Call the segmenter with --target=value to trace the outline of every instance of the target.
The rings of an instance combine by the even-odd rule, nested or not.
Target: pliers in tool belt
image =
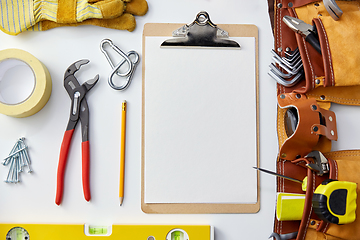
[[[318,38],[316,27],[306,23],[300,19],[289,16],[284,16],[283,18],[283,22],[291,29],[295,32],[299,34],[303,37],[305,38],[305,40],[313,46],[315,50],[321,54],[321,47]]]
[[[71,99],[71,105],[69,121],[64,135],[61,147],[57,175],[57,186],[55,203],[59,206],[62,200],[64,184],[64,176],[67,159],[70,145],[73,133],[79,119],[81,123],[82,145],[82,177],[84,196],[87,201],[89,201],[91,197],[90,193],[89,176],[89,140],[88,136],[89,124],[89,110],[85,95],[97,82],[99,78],[99,74],[92,79],[87,81],[81,85],[79,83],[74,74],[79,70],[82,65],[87,64],[90,60],[79,60],[68,67],[64,75],[64,86]]]

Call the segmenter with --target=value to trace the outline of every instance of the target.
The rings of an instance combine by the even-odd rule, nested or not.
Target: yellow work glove
[[[122,15],[125,9],[125,3],[121,0],[102,0],[94,2],[87,0],[28,0],[18,1],[0,0],[0,11],[2,18],[0,25],[1,30],[12,35],[16,35],[23,31],[25,31],[41,21],[46,20],[59,23],[71,24],[81,22],[85,20],[94,18],[99,19],[109,19],[118,17]]]
[[[88,19],[84,21],[77,23],[72,23],[68,24],[62,23],[58,23],[48,20],[44,20],[40,22],[34,26],[27,30],[30,31],[43,31],[58,27],[68,26],[91,25],[120,30],[125,30],[132,31],[136,28],[136,23],[134,15],[142,16],[146,14],[148,7],[146,0],[133,0],[126,4],[126,8],[125,13],[118,17],[111,19]]]

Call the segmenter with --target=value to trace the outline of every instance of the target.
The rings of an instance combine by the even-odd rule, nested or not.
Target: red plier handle
[[[57,174],[57,186],[55,203],[60,206],[62,199],[63,195],[64,183],[64,178],[69,149],[74,129],[65,131],[61,147],[60,152],[59,162]],[[89,141],[84,141],[86,142],[82,142],[82,179],[84,196],[87,202],[91,199],[89,179],[89,168],[90,170],[89,163]]]

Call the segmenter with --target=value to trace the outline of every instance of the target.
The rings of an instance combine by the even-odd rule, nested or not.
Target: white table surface
[[[83,223],[107,225],[120,224],[202,224],[215,226],[215,240],[267,239],[272,232],[275,207],[276,177],[261,174],[260,181],[260,212],[253,214],[146,214],[141,211],[141,90],[142,73],[141,62],[137,69],[130,87],[125,92],[114,91],[107,83],[110,66],[99,49],[100,41],[105,38],[109,38],[124,51],[135,50],[141,54],[142,48],[142,31],[145,23],[189,23],[194,20],[198,12],[206,10],[215,24],[255,24],[259,31],[259,77],[260,121],[260,165],[265,168],[274,170],[277,152],[276,119],[276,84],[267,74],[271,58],[270,51],[273,47],[273,39],[268,12],[267,0],[244,1],[234,0],[149,0],[149,11],[144,17],[136,17],[137,27],[133,32],[122,31],[90,26],[58,28],[42,32],[26,32],[14,37],[0,31],[0,49],[16,48],[28,51],[46,65],[52,77],[53,88],[51,96],[45,107],[35,115],[25,118],[14,118],[0,114],[0,157],[5,158],[18,138],[24,136],[28,145],[34,171],[32,174],[21,173],[22,182],[17,185],[0,182],[0,223]],[[61,207],[54,204],[55,195],[56,175],[60,146],[68,120],[70,100],[63,86],[63,73],[69,65],[80,59],[89,59],[90,63],[82,68],[77,74],[80,84],[100,73],[100,80],[87,96],[90,112],[91,189],[92,193],[91,203],[87,203],[83,197],[81,178],[81,147],[80,124],[75,130],[70,150],[66,172],[64,197]],[[120,107],[123,100],[128,101],[125,199],[122,207],[119,207],[118,195],[120,128]],[[0,166],[0,179],[6,179],[8,167]]]

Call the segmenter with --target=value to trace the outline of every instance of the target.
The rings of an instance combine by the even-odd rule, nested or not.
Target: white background
[[[83,223],[107,225],[114,224],[203,224],[215,226],[215,240],[267,239],[272,232],[275,207],[275,177],[262,174],[260,179],[261,201],[260,211],[255,214],[146,214],[141,211],[141,91],[141,62],[137,69],[131,86],[124,92],[114,91],[106,81],[111,69],[105,58],[99,49],[100,41],[105,38],[109,38],[124,51],[135,50],[140,53],[142,49],[142,32],[144,24],[148,22],[165,23],[191,23],[199,11],[206,10],[215,24],[255,24],[259,30],[260,156],[260,165],[265,168],[274,170],[277,152],[276,121],[276,91],[275,82],[266,74],[271,60],[270,50],[274,47],[266,0],[241,1],[237,0],[154,0],[149,2],[149,11],[144,17],[136,17],[137,27],[133,32],[121,31],[90,26],[58,28],[43,32],[26,32],[14,37],[0,32],[0,49],[18,48],[29,52],[46,65],[52,77],[53,89],[48,103],[41,111],[30,117],[19,119],[0,115],[0,157],[5,158],[18,138],[24,136],[27,142],[34,172],[21,174],[22,183],[14,185],[0,182],[0,223]],[[81,180],[81,146],[80,125],[76,128],[70,150],[65,180],[65,191],[62,205],[58,207],[54,202],[55,197],[56,175],[60,146],[67,123],[70,107],[70,100],[63,86],[63,73],[69,65],[80,59],[89,59],[91,63],[82,67],[77,76],[80,84],[100,73],[100,80],[87,96],[90,112],[91,190],[92,196],[91,203],[84,201]],[[128,101],[125,199],[122,207],[119,207],[118,195],[120,128],[120,106],[124,99]],[[6,179],[8,167],[0,166],[0,179]]]

